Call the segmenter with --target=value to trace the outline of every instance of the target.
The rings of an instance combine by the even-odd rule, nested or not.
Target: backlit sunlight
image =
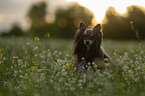
[[[131,5],[139,5],[143,7],[145,7],[145,0],[66,0],[69,1],[75,1],[79,3],[81,5],[88,8],[94,13],[96,21],[100,23],[101,23],[105,15],[105,13],[108,8],[109,7],[111,6],[115,8],[118,13],[123,14],[126,12],[126,7],[130,6]]]

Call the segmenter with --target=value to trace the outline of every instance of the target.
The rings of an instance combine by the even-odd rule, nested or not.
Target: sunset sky
[[[116,11],[121,14],[125,13],[126,11],[126,7],[130,6],[131,5],[139,5],[145,8],[145,0],[66,0],[69,1],[76,1],[83,6],[84,6],[90,9],[94,14],[97,22],[101,23],[101,22],[105,15],[105,13],[108,8],[108,7],[113,6],[111,7],[115,7]]]
[[[79,3],[81,5],[88,8],[89,9],[94,13],[96,21],[100,23],[101,23],[102,19],[103,19],[107,8],[111,6],[114,7],[115,7],[116,11],[120,13],[125,13],[126,11],[126,7],[132,5],[139,5],[143,7],[145,7],[145,0],[1,0],[0,3],[0,31],[3,30],[9,29],[13,23],[18,23],[24,28],[25,28],[29,25],[27,25],[26,13],[27,13],[29,9],[32,4],[38,1],[48,1],[49,3],[49,7],[52,12],[55,12],[55,10],[57,7],[58,6],[65,6],[66,3],[71,1],[75,1]]]

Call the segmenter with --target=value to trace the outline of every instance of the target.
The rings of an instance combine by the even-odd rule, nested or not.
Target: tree
[[[31,26],[30,31],[32,34],[42,37],[43,35],[44,37],[46,24],[45,17],[46,16],[47,12],[46,10],[47,6],[45,2],[40,2],[42,3],[38,3],[32,6],[29,11],[28,14],[27,14],[31,22]]]
[[[8,31],[3,31],[1,35],[2,36],[23,36],[24,34],[23,30],[20,28],[21,27],[17,25],[19,24],[14,24],[10,30]]]
[[[83,22],[87,25],[91,25],[92,24],[92,20],[93,16],[94,16],[92,12],[86,8],[81,6],[77,3],[71,3],[70,7],[67,9],[65,9],[59,8],[56,13],[55,16],[56,17],[55,22],[51,27],[51,29],[53,25],[53,29],[50,31],[48,31],[52,33],[50,34],[57,37],[69,38],[72,38],[73,37],[75,33],[78,28],[80,22]]]
[[[145,9],[142,7],[137,6],[133,5],[134,6],[131,6],[127,8],[128,16],[127,15],[128,22],[132,21],[135,27],[135,29],[139,31],[139,35],[141,39],[145,39],[145,29],[144,25],[145,21],[145,15],[144,11]],[[135,36],[135,32],[133,32],[134,34]]]
[[[10,37],[11,35],[16,36],[20,36],[24,35],[23,31],[22,30],[18,25],[14,25],[9,32]]]
[[[126,39],[136,39],[136,35],[134,31],[131,28],[130,23],[131,21],[135,22],[133,23],[136,28],[137,29],[138,29],[142,38],[145,38],[145,30],[144,25],[145,19],[145,15],[141,8],[137,6],[131,6],[127,8],[127,12],[126,15],[127,15],[126,17],[116,12],[115,8],[111,7],[106,11],[106,15],[107,23],[103,24],[103,26],[104,38],[117,39],[123,40]]]
[[[48,23],[47,25],[45,18],[48,12],[46,10],[47,6],[45,2],[41,2],[36,4],[31,7],[28,13],[28,16],[31,22],[31,26],[30,31],[31,33],[40,37],[43,37],[49,32],[52,37],[68,38],[72,38],[74,35],[77,29],[80,22],[84,22],[87,25],[91,25],[93,16],[94,16],[92,12],[86,8],[81,6],[77,3],[70,3],[70,5],[65,5],[67,6],[71,6],[66,9],[64,9],[61,7],[58,8],[55,14],[54,14],[56,18],[55,17],[55,22],[50,24]]]

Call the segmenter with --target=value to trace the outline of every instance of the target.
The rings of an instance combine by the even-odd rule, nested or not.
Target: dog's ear
[[[94,27],[93,31],[94,35],[95,35],[99,42],[100,45],[101,43],[101,42],[103,39],[103,33],[101,27],[101,26],[102,25],[98,24]]]
[[[80,23],[80,27],[79,28],[85,27],[85,24],[84,23]]]
[[[99,24],[97,24],[94,28],[93,30],[95,30],[99,32],[101,31],[101,25]]]
[[[75,37],[75,42],[80,41],[82,38],[84,32],[86,28],[85,24],[81,23],[80,22],[80,26],[78,31],[76,32]]]

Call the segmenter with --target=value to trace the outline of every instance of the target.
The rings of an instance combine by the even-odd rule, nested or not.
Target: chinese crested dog
[[[76,68],[78,73],[83,74],[87,68],[89,66],[90,66],[95,70],[94,66],[97,65],[97,68],[102,69],[105,64],[109,64],[111,61],[111,59],[108,54],[104,51],[103,47],[101,47],[101,43],[103,39],[103,33],[101,27],[101,25],[99,24],[97,25],[92,29],[86,27],[85,24],[81,23],[80,22],[80,27],[78,31],[76,32],[74,40],[74,50],[73,54],[74,54],[76,60],[75,65]]]

